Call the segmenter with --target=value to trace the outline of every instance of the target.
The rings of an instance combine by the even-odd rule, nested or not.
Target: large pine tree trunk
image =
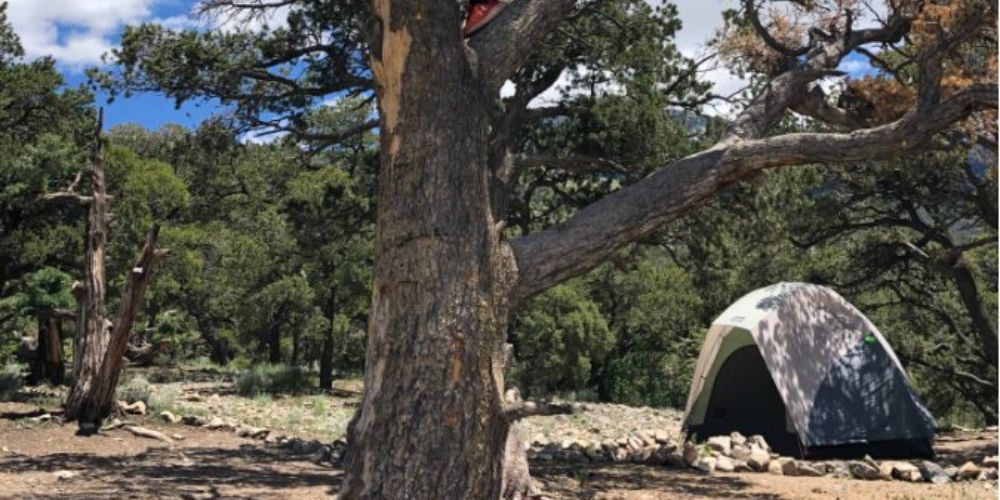
[[[459,10],[445,7],[424,10],[410,3],[383,1],[374,2],[383,24],[381,56],[373,59],[381,114],[381,162],[372,305],[369,322],[364,395],[362,405],[351,428],[341,498],[486,499],[502,496],[502,466],[510,426],[503,414],[503,352],[514,263],[490,209],[490,175],[487,164],[489,98],[482,95],[459,39]]]

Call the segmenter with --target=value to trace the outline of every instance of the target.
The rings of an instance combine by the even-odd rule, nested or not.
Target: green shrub
[[[255,396],[262,393],[273,394],[281,393],[292,394],[299,394],[310,391],[312,387],[309,372],[297,366],[261,364],[251,367],[237,378],[236,387],[238,393],[245,396]]]
[[[141,376],[136,376],[118,387],[117,394],[118,399],[124,401],[129,404],[139,401],[143,401],[148,407],[150,402],[150,398],[153,393],[153,387],[148,380]]]
[[[175,386],[160,386],[154,388],[146,401],[148,409],[151,413],[155,414],[165,410],[170,411],[175,411],[175,401],[179,393],[179,388]]]
[[[12,398],[14,394],[18,392],[23,385],[23,366],[14,363],[10,363],[0,368],[0,400],[8,400]]]

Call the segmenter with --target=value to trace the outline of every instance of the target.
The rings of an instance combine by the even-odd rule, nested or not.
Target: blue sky
[[[102,66],[101,56],[119,43],[122,30],[125,25],[148,21],[159,22],[172,26],[197,26],[195,19],[189,15],[195,2],[191,0],[9,0],[8,17],[20,37],[29,58],[50,55],[55,57],[68,85],[75,86],[86,83],[85,68]],[[119,97],[113,104],[104,104],[107,96],[99,95],[98,102],[105,105],[106,124],[110,127],[122,123],[138,123],[149,128],[157,128],[170,122],[193,127],[219,110],[218,104],[208,102],[187,103],[181,109],[175,109],[173,102],[156,93],[145,93],[126,98]]]
[[[87,82],[83,72],[87,67],[102,66],[101,56],[119,43],[124,25],[146,22],[157,22],[173,27],[208,27],[211,21],[199,20],[190,15],[196,0],[9,0],[8,17],[19,35],[29,58],[50,55],[55,57],[69,85],[75,86]],[[220,109],[215,103],[207,102],[189,103],[179,109],[161,95],[150,93],[119,99],[105,108],[107,126],[133,122],[154,129],[171,122],[193,127]],[[704,43],[721,24],[721,10],[734,6],[734,0],[675,0],[683,26],[675,41],[681,51],[693,57],[701,51]],[[720,67],[702,76],[716,83],[716,93],[727,94],[743,86],[743,82]],[[871,67],[860,57],[852,55],[840,66],[854,77],[871,72]],[[281,23],[284,14],[279,12],[270,24]]]

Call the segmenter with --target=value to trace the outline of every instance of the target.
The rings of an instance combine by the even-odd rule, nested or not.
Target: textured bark
[[[91,168],[91,201],[88,207],[87,232],[87,258],[85,262],[85,280],[82,289],[75,290],[79,304],[74,356],[74,381],[65,406],[66,419],[78,421],[81,433],[95,432],[112,410],[118,378],[124,366],[124,355],[127,348],[135,317],[139,309],[155,263],[166,255],[166,251],[155,249],[159,226],[154,225],[149,234],[147,241],[131,271],[113,328],[108,328],[105,316],[105,274],[104,259],[107,240],[108,210],[104,173],[103,140],[101,136],[103,111],[99,119]]]
[[[567,410],[554,405],[504,403],[504,343],[510,309],[531,295],[595,267],[622,246],[642,238],[741,179],[766,168],[807,163],[882,158],[910,150],[973,110],[996,106],[996,86],[967,88],[940,102],[932,97],[896,123],[847,133],[791,134],[765,137],[789,109],[802,108],[849,123],[836,109],[816,108],[815,96],[806,100],[817,79],[831,75],[848,52],[865,43],[898,39],[909,25],[908,18],[890,18],[885,29],[850,30],[841,37],[816,38],[801,64],[774,78],[759,98],[735,121],[722,141],[712,148],[682,160],[582,210],[559,226],[506,243],[502,237],[507,182],[517,181],[511,139],[528,120],[525,106],[545,85],[516,93],[504,114],[495,103],[498,89],[574,8],[573,0],[517,1],[465,45],[458,34],[463,12],[458,8],[428,1],[372,0],[379,23],[370,47],[378,101],[381,146],[373,292],[368,329],[363,401],[350,426],[341,498],[474,499],[514,498],[532,493],[521,442],[510,429],[518,417]],[[923,75],[920,84],[934,86],[937,80]],[[554,83],[562,68],[546,80]]]
[[[125,354],[127,350],[135,318],[139,310],[155,264],[168,253],[164,250],[156,249],[158,226],[154,225],[138,258],[131,270],[115,323],[109,334],[108,343],[102,353],[91,353],[88,359],[97,359],[97,365],[93,369],[94,374],[89,380],[75,381],[67,402],[67,418],[75,420],[80,424],[81,429],[96,427],[111,413],[115,399],[115,391],[119,377],[125,366]]]
[[[369,323],[364,398],[351,431],[341,496],[347,498],[488,499],[501,495],[501,467],[509,427],[502,413],[503,352],[512,261],[491,212],[487,163],[489,98],[482,93],[459,36],[460,10],[438,6],[424,8],[415,2],[376,1],[375,8],[382,21],[382,51],[373,61],[380,105],[382,146],[372,305]]]
[[[98,120],[90,168],[91,194],[87,207],[86,236],[86,251],[82,292],[77,295],[79,302],[77,329],[74,339],[73,384],[66,403],[66,417],[70,420],[77,420],[81,423],[100,424],[87,421],[83,412],[86,396],[90,391],[101,365],[109,341],[110,333],[105,324],[105,259],[108,231],[108,203],[104,171],[104,146],[102,137],[103,111]]]

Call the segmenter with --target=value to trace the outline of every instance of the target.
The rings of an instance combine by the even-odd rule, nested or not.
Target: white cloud
[[[9,0],[8,16],[29,57],[52,56],[62,63],[74,67],[100,63],[100,56],[111,49],[119,31],[123,25],[147,19],[152,15],[152,6],[161,0]]]
[[[101,56],[117,45],[121,29],[126,25],[147,21],[159,23],[171,29],[219,29],[227,31],[245,30],[258,31],[266,24],[273,29],[286,23],[289,8],[283,7],[264,16],[245,23],[231,16],[198,19],[193,12],[195,2],[191,0],[9,0],[8,17],[19,36],[29,58],[52,56],[62,65],[77,70],[89,65],[101,65]],[[155,18],[154,8],[158,6],[170,6],[175,13],[178,6],[186,6],[191,9],[191,13]]]

